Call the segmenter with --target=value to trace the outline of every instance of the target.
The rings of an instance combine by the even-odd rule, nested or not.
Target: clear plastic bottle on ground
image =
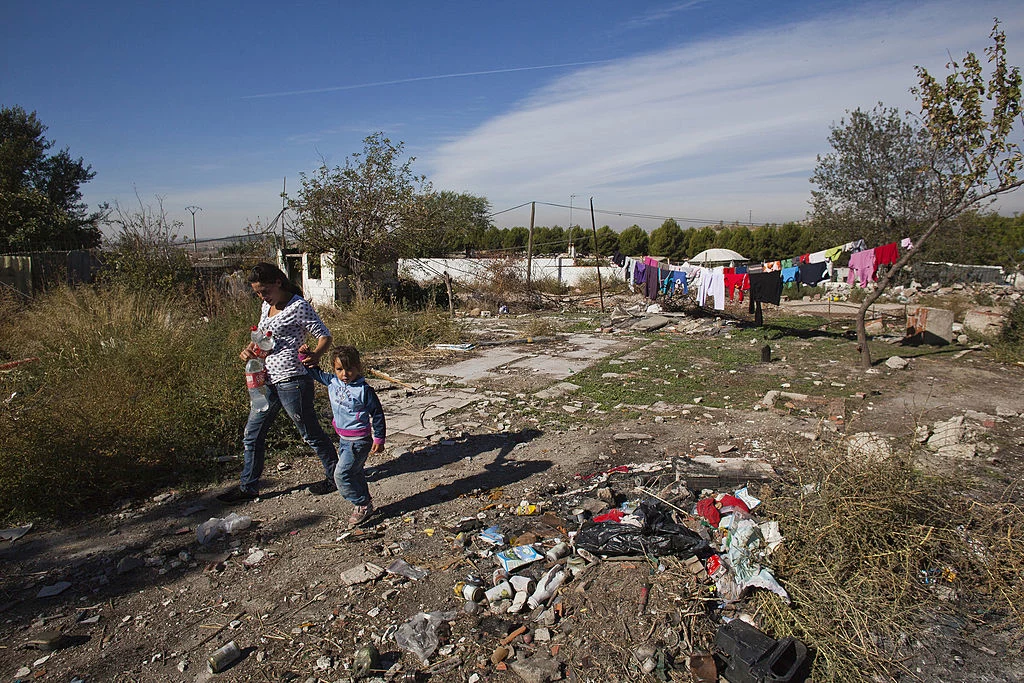
[[[269,407],[269,403],[266,393],[266,378],[265,365],[263,360],[273,348],[274,344],[272,337],[272,333],[268,331],[264,333],[254,326],[251,330],[251,340],[259,350],[254,352],[257,357],[250,359],[245,365],[246,383],[250,396],[252,410],[258,412],[266,411]]]

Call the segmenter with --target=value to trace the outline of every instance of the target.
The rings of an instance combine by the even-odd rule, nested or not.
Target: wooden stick
[[[245,614],[244,610],[229,620],[222,626],[195,645],[192,649],[197,649],[229,627],[232,621],[238,620]]]
[[[400,381],[380,371],[371,368],[369,371],[371,374],[387,381],[394,383],[411,390],[416,392],[416,388],[406,383]]]
[[[20,365],[32,362],[40,361],[38,357],[31,357],[23,359],[0,364],[0,371],[11,369]]]

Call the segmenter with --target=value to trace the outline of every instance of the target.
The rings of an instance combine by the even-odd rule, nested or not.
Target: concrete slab
[[[509,367],[526,370],[550,376],[557,379],[565,379],[587,368],[591,363],[587,361],[571,359],[560,356],[542,355],[529,358],[524,358],[510,364]]]
[[[481,352],[479,356],[465,360],[455,364],[431,370],[428,374],[451,376],[456,377],[463,381],[472,381],[491,376],[489,370],[514,362],[522,357],[523,353],[508,349],[488,349]]]

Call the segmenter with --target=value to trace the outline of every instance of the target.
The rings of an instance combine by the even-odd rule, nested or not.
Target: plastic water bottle
[[[251,409],[256,412],[262,412],[268,410],[269,404],[266,393],[266,373],[263,359],[267,356],[272,349],[274,344],[271,332],[261,333],[255,325],[251,330],[251,339],[258,349],[255,353],[257,357],[250,359],[245,365],[246,382],[251,401]]]

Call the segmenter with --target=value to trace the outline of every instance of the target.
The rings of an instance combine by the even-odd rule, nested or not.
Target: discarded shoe
[[[220,501],[229,504],[236,504],[248,502],[254,500],[258,497],[258,493],[247,491],[237,486],[215,497]]]
[[[315,483],[309,486],[308,489],[311,494],[318,496],[325,495],[337,491],[337,487],[334,481],[325,479]]]
[[[355,527],[359,526],[365,522],[371,517],[375,510],[371,500],[371,502],[364,506],[355,506],[351,515],[348,521],[350,527]]]

